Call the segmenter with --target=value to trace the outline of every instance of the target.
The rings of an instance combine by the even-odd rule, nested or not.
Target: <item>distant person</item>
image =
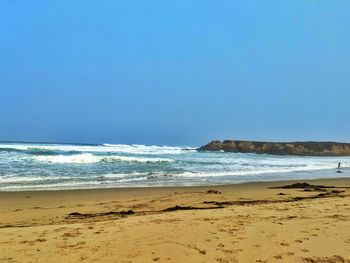
[[[338,169],[342,168],[341,167],[341,162],[339,162],[338,165]]]

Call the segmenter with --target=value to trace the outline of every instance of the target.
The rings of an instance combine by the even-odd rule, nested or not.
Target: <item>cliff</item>
[[[264,142],[248,141],[228,140],[220,141],[216,140],[218,141],[213,141],[204,146],[197,149],[200,151],[222,151],[229,152],[252,153],[263,154],[286,155],[314,156],[350,156],[350,143],[324,142]]]

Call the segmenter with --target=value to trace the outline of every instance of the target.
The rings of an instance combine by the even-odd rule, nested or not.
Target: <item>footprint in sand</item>
[[[53,231],[58,232],[65,230],[68,230],[70,228],[66,227],[60,227],[62,228],[58,228]]]
[[[18,243],[22,244],[26,244],[26,243],[31,246],[38,242],[46,242],[46,239],[40,238],[33,241],[30,241],[24,240]]]
[[[273,257],[273,258],[278,259],[282,259],[284,258],[280,255],[276,255],[274,256]]]
[[[280,245],[283,246],[289,246],[289,244],[284,242],[281,242]]]
[[[78,231],[80,230],[75,230],[71,232],[67,232],[62,235],[62,237],[76,237],[82,234]]]
[[[65,247],[74,248],[79,248],[87,243],[85,241],[81,241],[79,242],[78,242],[75,244],[69,245]]]
[[[81,256],[80,256],[79,260],[82,261],[86,261],[84,260],[88,259],[88,256],[84,255],[83,255]]]

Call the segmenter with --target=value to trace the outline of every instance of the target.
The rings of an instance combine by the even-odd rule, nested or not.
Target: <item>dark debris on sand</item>
[[[81,219],[97,217],[106,216],[114,216],[112,215],[118,216],[125,217],[123,216],[131,215],[135,213],[133,210],[128,210],[126,211],[113,211],[97,213],[85,213],[73,212],[69,214],[66,218],[67,219]]]
[[[318,185],[314,185],[304,182],[302,183],[295,183],[288,185],[283,186],[271,187],[268,189],[303,189],[303,191],[319,191],[323,192],[328,191],[325,189],[343,188],[350,188],[350,187],[347,186],[343,187],[334,186]]]
[[[343,257],[341,256],[335,255],[331,257],[316,257],[312,258],[308,257],[309,258],[303,258],[303,262],[310,263],[350,263],[350,260]]]
[[[271,187],[269,188],[272,189],[313,189],[317,188],[319,189],[330,188],[334,188],[334,186],[315,185],[312,185],[304,182],[302,183],[296,183],[288,185],[283,186]]]
[[[219,200],[213,201],[203,201],[203,204],[211,206],[183,206],[177,205],[170,207],[164,209],[159,211],[141,211],[136,212],[132,210],[120,211],[113,211],[94,213],[85,213],[73,212],[67,215],[65,219],[71,220],[86,219],[100,217],[101,219],[105,217],[117,217],[122,218],[130,215],[145,214],[152,214],[166,212],[193,210],[198,210],[219,209],[234,205],[246,206],[279,203],[297,202],[298,201],[315,199],[320,198],[338,197],[343,197],[345,196],[340,194],[346,191],[342,190],[337,190],[333,188],[350,188],[350,187],[341,187],[331,186],[317,185],[313,185],[306,183],[295,183],[293,184],[284,186],[276,187],[272,187],[269,189],[304,189],[304,191],[317,191],[322,193],[311,196],[293,197],[285,199],[271,200],[236,200],[228,201],[230,200],[220,201]],[[210,189],[205,193],[210,194],[221,194],[220,191]],[[277,194],[280,195],[286,195],[288,194],[282,193]]]
[[[205,193],[210,194],[221,194],[221,192],[217,190],[209,189],[211,190],[209,190]]]
[[[185,206],[181,206],[175,205],[177,206],[170,207],[163,210],[161,211],[166,212],[168,212],[182,210],[200,210],[215,209],[224,208],[221,206],[205,207],[201,207]]]

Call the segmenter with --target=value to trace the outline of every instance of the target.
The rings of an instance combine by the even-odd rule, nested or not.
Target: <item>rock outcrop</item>
[[[264,142],[248,141],[228,140],[220,141],[216,140],[211,142],[204,146],[197,149],[200,151],[222,151],[229,152],[252,153],[263,154],[286,155],[313,156],[350,156],[350,143],[324,142]]]

